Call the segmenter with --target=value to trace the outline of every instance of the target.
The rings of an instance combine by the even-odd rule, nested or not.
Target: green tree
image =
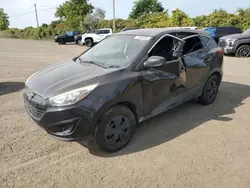
[[[245,9],[241,9],[241,8],[237,10],[238,18],[240,20],[239,24],[242,29],[245,30],[250,28],[250,8]]]
[[[100,8],[96,8],[94,12],[91,14],[89,14],[85,17],[84,22],[84,26],[87,30],[91,30],[96,29],[102,20],[104,20],[105,16],[105,10],[104,10]]]
[[[0,8],[0,30],[7,30],[9,25],[9,20],[7,19],[9,19],[8,15],[4,12],[4,9]]]
[[[65,22],[66,26],[70,29],[79,29],[81,24],[86,16],[87,14],[91,13],[94,7],[90,4],[88,0],[68,0],[57,8],[55,15],[55,16],[60,18],[61,20],[65,20]]]
[[[145,14],[139,17],[138,21],[138,25],[139,27],[152,28],[161,28],[168,27],[170,23],[169,16],[166,10],[165,12],[155,13]]]
[[[195,27],[196,25],[198,28],[202,28],[209,27],[209,17],[205,15],[200,15],[202,16],[198,16],[194,18],[193,19]]]
[[[163,12],[164,10],[164,8],[161,3],[157,0],[138,0],[134,2],[134,5],[132,10],[129,16],[129,18],[133,19],[137,19],[138,18],[144,14],[152,13],[157,12]]]
[[[208,25],[211,27],[228,26],[238,26],[238,24],[240,20],[237,20],[237,15],[228,13],[228,12],[222,9],[218,9],[220,10],[215,10],[209,15],[208,16]]]
[[[194,22],[192,18],[187,15],[187,14],[179,9],[176,9],[172,11],[172,14],[170,18],[170,26],[174,27],[189,26],[193,26],[194,24]]]

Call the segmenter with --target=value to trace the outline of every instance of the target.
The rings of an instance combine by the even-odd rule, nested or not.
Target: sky
[[[34,9],[34,3],[36,3],[38,12],[39,24],[45,23],[49,23],[53,20],[57,19],[54,15],[56,10],[55,7],[61,4],[66,0],[52,0],[48,1],[44,0],[0,0],[0,8],[4,8],[5,12],[9,15],[10,27],[13,28],[24,28],[29,26],[36,27],[36,19]],[[184,11],[192,17],[200,15],[205,15],[211,13],[215,9],[223,8],[229,12],[235,12],[239,8],[250,8],[250,0],[236,0],[238,1],[230,0],[158,0],[163,4],[164,8],[170,11],[178,8]],[[134,0],[116,0],[116,18],[127,18],[129,13],[132,8]],[[112,0],[89,0],[95,7],[99,7],[105,10],[107,19],[111,19],[113,14],[112,9]]]

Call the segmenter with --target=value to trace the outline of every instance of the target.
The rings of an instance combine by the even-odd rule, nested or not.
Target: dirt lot
[[[97,187],[127,187],[151,187],[181,187],[187,187],[250,188],[250,182],[250,59],[238,59],[226,56],[224,68],[225,74],[217,100],[212,106],[202,106],[193,101],[172,110],[166,113],[141,124],[132,142],[123,150],[115,154],[98,156],[90,154],[87,149],[76,143],[58,141],[48,135],[30,120],[23,107],[22,92],[25,80],[33,73],[52,63],[69,59],[79,54],[85,48],[73,45],[58,46],[52,42],[15,40],[0,39],[0,158],[0,187],[6,188],[11,187],[66,187],[86,187],[90,188]]]

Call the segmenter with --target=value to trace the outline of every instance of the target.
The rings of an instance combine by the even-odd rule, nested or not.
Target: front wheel
[[[213,75],[207,80],[207,81],[203,89],[202,95],[199,98],[199,102],[202,104],[207,105],[212,104],[215,100],[218,93],[220,82],[219,78],[217,77],[219,76]]]
[[[85,41],[85,45],[88,47],[92,47],[94,43],[92,39],[86,39]]]
[[[250,46],[248,45],[244,45],[240,46],[237,50],[235,54],[236,57],[250,57]]]
[[[131,110],[124,106],[118,106],[112,107],[112,108],[108,110],[100,120],[97,125],[93,136],[93,139],[89,145],[89,149],[105,151],[106,152],[114,152],[120,150],[126,146],[128,144],[132,137],[135,131],[136,127],[136,122],[135,117]]]

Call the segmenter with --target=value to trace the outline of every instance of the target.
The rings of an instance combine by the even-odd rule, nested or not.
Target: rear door
[[[183,58],[184,64],[186,68],[186,89],[189,90],[197,87],[198,88],[203,82],[207,75],[209,71],[211,63],[212,57],[212,52],[209,51],[209,49],[198,34],[196,34],[182,39],[186,42],[185,43],[183,47]]]

